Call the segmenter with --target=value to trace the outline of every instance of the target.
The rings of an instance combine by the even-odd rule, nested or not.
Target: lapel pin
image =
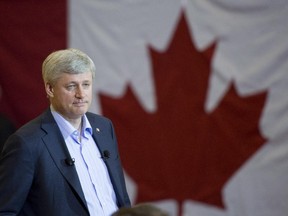
[[[95,129],[97,130],[95,131],[100,132],[100,129],[98,128]]]

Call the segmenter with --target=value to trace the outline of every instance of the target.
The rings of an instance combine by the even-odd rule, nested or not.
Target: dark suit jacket
[[[70,156],[61,132],[52,115],[49,109],[38,117],[25,125],[13,134],[7,141],[4,146],[0,159],[0,215],[55,216],[84,216],[89,214],[82,189],[74,165],[70,166],[64,161]],[[116,195],[119,207],[130,206],[130,201],[127,193],[117,146],[117,142],[112,123],[109,119],[92,113],[86,114],[93,129],[93,136],[102,155],[105,150],[109,151],[109,158],[105,160]]]

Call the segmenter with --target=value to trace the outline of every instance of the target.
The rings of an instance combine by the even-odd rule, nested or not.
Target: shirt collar
[[[65,139],[69,136],[73,135],[77,129],[76,129],[72,126],[70,122],[69,122],[61,115],[57,112],[55,110],[51,105],[50,107],[52,115],[54,118],[59,127],[62,134]],[[80,134],[86,138],[90,135],[92,136],[93,132],[90,122],[88,120],[87,116],[84,114],[82,118],[82,134]]]
[[[87,117],[84,113],[84,115],[82,119],[83,124],[82,129],[83,127],[82,132],[83,133],[85,133],[82,135],[86,137],[87,135],[87,133],[91,135],[92,137],[93,132],[90,122],[89,122]]]

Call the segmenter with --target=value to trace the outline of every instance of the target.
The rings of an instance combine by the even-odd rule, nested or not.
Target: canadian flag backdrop
[[[94,85],[94,96],[91,111],[102,114],[112,119],[118,136],[119,148],[132,203],[150,202],[170,212],[171,216],[288,216],[288,36],[288,2],[284,0],[157,0],[117,0],[71,0],[63,1],[53,0],[33,1],[1,0],[0,5],[0,86],[2,90],[0,101],[0,111],[10,118],[18,127],[41,113],[48,105],[41,76],[41,65],[46,56],[52,51],[69,47],[78,48],[89,54],[96,64],[97,73]]]

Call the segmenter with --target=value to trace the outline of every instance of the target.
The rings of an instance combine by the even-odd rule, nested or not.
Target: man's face
[[[65,73],[59,78],[54,86],[49,85],[51,84],[46,84],[46,91],[50,98],[50,102],[55,110],[68,120],[73,119],[81,118],[88,110],[90,106],[92,97],[92,73],[88,72],[81,74],[67,74]]]

